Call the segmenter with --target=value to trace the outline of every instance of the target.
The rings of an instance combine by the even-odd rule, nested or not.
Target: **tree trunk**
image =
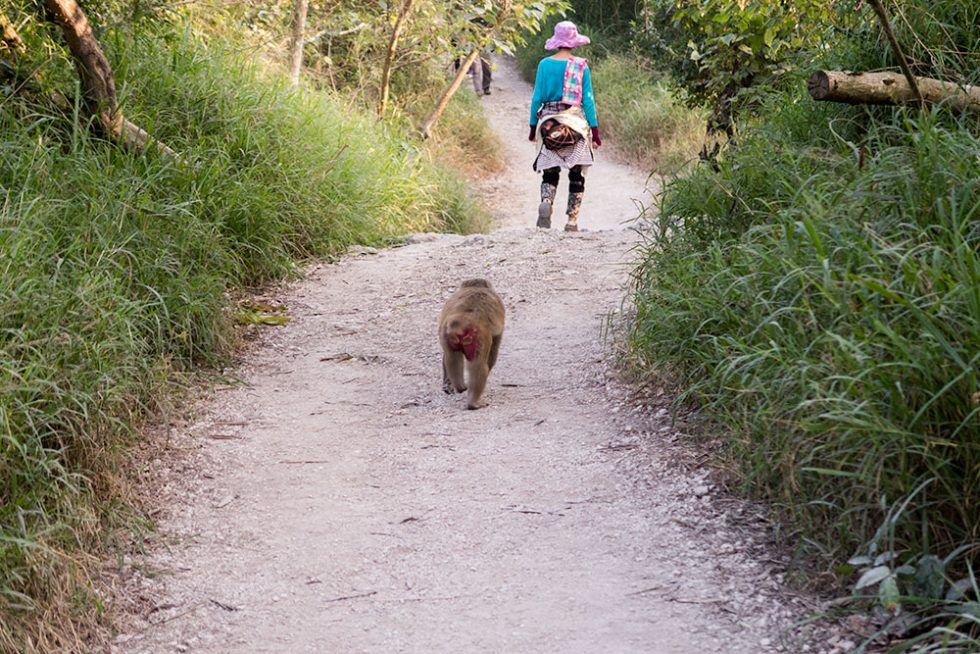
[[[423,138],[429,138],[431,129],[446,108],[452,96],[460,86],[464,77],[468,74],[469,68],[476,60],[480,53],[480,48],[475,48],[461,64],[457,72],[455,77],[440,97],[434,109],[420,127],[420,132]]]
[[[308,8],[308,0],[295,0],[293,25],[292,36],[290,46],[290,66],[289,71],[291,84],[294,88],[299,86],[303,57],[304,39]]]
[[[400,34],[406,20],[414,4],[414,0],[405,0],[397,17],[393,28],[385,58],[380,85],[380,97],[378,111],[379,118],[383,117],[386,111],[389,95],[391,68],[395,55]]]
[[[44,5],[61,29],[65,37],[70,51],[74,58],[81,82],[87,109],[94,115],[98,116],[106,128],[110,127],[115,119],[117,99],[111,68],[96,40],[84,13],[74,0],[44,0]]]
[[[76,65],[82,85],[86,110],[97,119],[98,126],[105,136],[129,149],[145,150],[148,145],[155,145],[161,152],[180,160],[179,156],[167,146],[153,139],[143,130],[125,119],[118,109],[116,92],[111,68],[96,40],[85,15],[75,0],[43,0],[45,7],[62,30]]]
[[[814,100],[839,102],[851,104],[886,104],[891,105],[917,103],[920,97],[902,74],[883,72],[856,72],[818,70],[812,74],[808,82],[808,92]],[[980,87],[952,83],[932,78],[915,77],[916,85],[921,98],[928,103],[947,105],[955,111],[980,110]]]

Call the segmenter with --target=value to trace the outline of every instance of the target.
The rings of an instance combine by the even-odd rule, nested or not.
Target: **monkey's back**
[[[447,300],[440,315],[440,324],[449,329],[458,329],[464,321],[473,324],[487,324],[492,336],[498,336],[503,333],[505,318],[505,307],[500,297],[489,285],[485,280],[468,280]],[[483,282],[478,284],[473,282]]]

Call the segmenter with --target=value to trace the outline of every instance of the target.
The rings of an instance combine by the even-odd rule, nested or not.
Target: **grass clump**
[[[118,451],[166,390],[171,372],[202,363],[219,363],[228,352],[232,327],[227,298],[238,289],[293,274],[304,257],[336,255],[352,243],[384,244],[403,232],[426,230],[470,230],[483,214],[466,195],[463,183],[408,140],[327,95],[294,92],[271,80],[231,47],[209,46],[178,30],[159,37],[118,34],[104,42],[114,63],[122,106],[127,116],[184,156],[183,166],[155,152],[136,156],[92,136],[88,126],[60,110],[8,95],[0,110],[0,267],[0,587],[0,651],[81,651],[87,633],[77,630],[100,619],[104,606],[85,580],[86,553],[98,550],[121,494]]]
[[[704,142],[706,120],[704,112],[690,108],[678,99],[680,91],[657,79],[643,60],[619,54],[613,54],[600,60],[596,65],[594,88],[601,116],[600,123],[610,135],[610,140],[619,151],[648,170],[668,174],[677,172],[694,159]]]
[[[829,561],[840,560],[873,538],[888,503],[908,494],[925,479],[935,478],[896,529],[898,546],[920,552],[949,552],[962,543],[980,540],[980,318],[980,135],[938,111],[920,114],[901,111],[866,134],[864,165],[848,133],[859,134],[863,109],[816,108],[784,96],[782,112],[770,114],[726,157],[717,173],[704,166],[667,189],[659,231],[653,235],[635,275],[636,316],[629,339],[643,369],[669,370],[683,401],[694,401],[708,419],[730,434],[725,450],[743,488],[776,502],[794,529]],[[834,116],[822,129],[800,129],[828,113]]]

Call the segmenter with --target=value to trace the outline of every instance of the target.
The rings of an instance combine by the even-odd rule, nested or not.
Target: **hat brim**
[[[548,39],[545,45],[545,50],[553,50],[561,48],[573,48],[591,43],[591,39],[583,35],[579,34],[570,39],[567,39],[554,36]]]

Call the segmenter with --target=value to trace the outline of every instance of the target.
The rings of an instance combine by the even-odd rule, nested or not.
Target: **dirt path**
[[[167,481],[159,539],[127,580],[135,614],[114,643],[118,652],[612,652],[753,654],[776,650],[781,629],[802,613],[800,601],[779,590],[781,578],[769,564],[758,563],[757,532],[728,524],[745,519],[738,503],[715,500],[705,472],[678,467],[667,453],[676,431],[665,411],[634,406],[614,378],[601,335],[604,319],[622,300],[633,233],[613,228],[636,213],[632,199],[643,196],[644,175],[602,157],[589,179],[581,224],[596,231],[574,234],[532,229],[538,180],[529,171],[532,148],[523,139],[529,90],[506,65],[497,73],[489,115],[511,146],[509,169],[493,183],[492,205],[503,228],[486,237],[422,236],[405,247],[354,256],[317,269],[276,299],[289,306],[290,325],[265,332],[254,357],[236,373],[245,384],[215,391],[197,423],[175,431],[170,442],[183,456],[162,456],[150,465]],[[463,277],[488,276],[506,300],[508,322],[497,370],[491,376],[483,410],[466,412],[461,397],[442,395],[434,321],[441,303]]]

